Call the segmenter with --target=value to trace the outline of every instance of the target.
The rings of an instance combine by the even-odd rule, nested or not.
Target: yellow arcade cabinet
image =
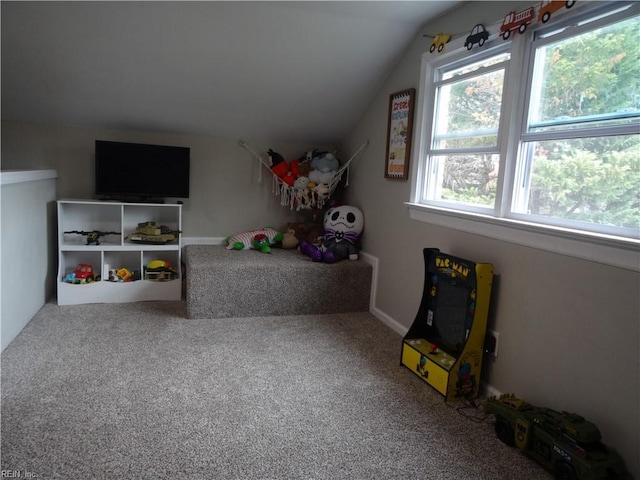
[[[423,252],[425,267],[425,276],[422,300],[417,316],[402,342],[401,364],[408,368],[443,395],[447,401],[477,398],[478,394],[493,277],[493,265],[488,263],[477,263],[440,252],[438,248],[424,248]]]

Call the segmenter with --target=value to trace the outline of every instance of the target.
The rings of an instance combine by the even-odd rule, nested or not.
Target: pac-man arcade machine
[[[443,395],[447,401],[477,398],[478,394],[493,277],[493,265],[488,263],[477,263],[440,252],[437,248],[425,248],[423,252],[425,267],[425,276],[422,300],[418,313],[411,327],[403,339],[400,363],[408,368]]]

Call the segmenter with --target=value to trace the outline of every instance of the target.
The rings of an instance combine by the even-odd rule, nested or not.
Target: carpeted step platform
[[[316,263],[296,250],[273,249],[268,255],[255,250],[227,250],[224,245],[187,245],[184,251],[183,259],[185,264],[187,313],[189,318],[214,318],[322,314],[368,311],[372,278],[372,266],[362,260],[344,260],[334,264]]]

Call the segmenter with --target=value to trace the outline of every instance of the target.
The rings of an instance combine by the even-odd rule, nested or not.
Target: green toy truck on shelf
[[[510,446],[516,446],[553,473],[555,479],[572,480],[626,479],[631,478],[627,472],[621,458],[614,452],[610,451],[600,442],[601,433],[595,424],[574,413],[560,412],[547,408],[536,407],[510,394],[506,394],[499,397],[489,397],[484,404],[485,412],[496,416],[495,428],[497,436],[502,442]]]
[[[170,243],[176,241],[181,231],[172,229],[164,225],[158,226],[155,222],[150,221],[137,224],[136,232],[127,235],[126,239],[134,243],[153,244],[161,245]]]

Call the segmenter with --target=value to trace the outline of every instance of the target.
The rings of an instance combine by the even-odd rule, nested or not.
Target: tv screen
[[[466,287],[461,285],[457,285],[445,278],[441,278],[438,285],[437,304],[435,319],[435,325],[439,339],[436,343],[445,351],[455,356],[461,352],[466,342],[467,333],[470,328],[470,320],[467,315],[469,307],[470,290]]]
[[[95,145],[95,185],[96,195],[107,199],[128,200],[159,200],[166,197],[183,198],[189,198],[190,149],[186,147],[165,146],[96,140]]]

